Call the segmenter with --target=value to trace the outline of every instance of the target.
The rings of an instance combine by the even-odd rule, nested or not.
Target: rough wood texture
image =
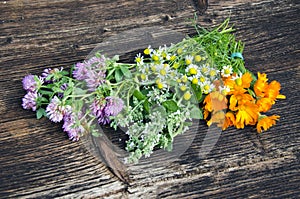
[[[281,101],[272,109],[272,113],[278,113],[282,116],[279,124],[264,134],[258,134],[251,127],[240,130],[231,129],[222,133],[216,145],[210,153],[200,159],[199,152],[207,127],[201,122],[194,130],[198,132],[189,148],[180,158],[173,162],[142,162],[138,165],[129,167],[130,179],[129,184],[122,182],[96,157],[92,155],[82,142],[75,143],[68,141],[59,124],[53,124],[45,119],[37,121],[33,112],[23,110],[20,105],[24,92],[21,85],[22,77],[29,73],[40,73],[44,68],[61,66],[66,67],[85,58],[93,48],[110,37],[123,31],[135,28],[157,26],[178,31],[184,34],[195,34],[188,19],[193,17],[195,9],[193,0],[176,1],[164,0],[160,1],[128,0],[97,0],[82,1],[78,0],[48,1],[44,0],[34,1],[18,0],[4,1],[0,0],[0,86],[2,93],[0,97],[0,198],[52,198],[56,197],[71,198],[198,198],[202,197],[215,198],[266,198],[275,197],[296,198],[300,195],[299,186],[300,182],[299,149],[300,140],[299,131],[299,77],[299,19],[300,7],[297,0],[260,1],[256,0],[252,1],[239,0],[221,1],[211,0],[205,13],[199,17],[198,23],[204,26],[215,26],[229,16],[237,29],[236,36],[246,44],[244,55],[247,67],[254,72],[261,71],[268,73],[270,80],[276,79],[282,83],[282,91],[287,97],[286,101]]]

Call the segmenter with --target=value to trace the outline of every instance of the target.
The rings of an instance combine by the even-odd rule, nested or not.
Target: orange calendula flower
[[[271,127],[276,124],[276,120],[277,120],[281,117],[277,115],[273,115],[268,117],[266,116],[260,116],[261,120],[260,118],[259,120],[256,127],[259,134],[260,133],[263,131],[266,131],[267,130]]]
[[[262,75],[259,71],[257,75],[258,77],[258,78],[254,85],[254,91],[257,97],[263,97],[265,96],[265,92],[268,86],[267,80],[268,82],[267,76],[264,72]]]
[[[225,115],[225,120],[223,125],[222,130],[226,130],[228,127],[233,126],[235,125],[236,121],[234,113],[230,111],[231,112],[227,112]]]
[[[266,112],[270,110],[273,104],[273,101],[271,99],[267,98],[261,98],[257,100],[256,103],[258,106],[259,112]]]
[[[252,125],[256,124],[256,123],[258,119],[259,111],[258,113],[258,108],[256,104],[250,102],[246,102],[246,103],[241,105],[237,108],[238,110],[236,114],[236,122],[235,126],[238,128],[244,128],[245,125]]]
[[[220,111],[212,113],[210,120],[207,121],[207,125],[209,126],[214,123],[217,124],[218,127],[222,127],[225,121],[225,115],[224,111]]]
[[[239,105],[254,101],[254,99],[250,94],[244,93],[237,93],[239,94],[232,95],[230,98],[230,102],[229,109],[233,111],[236,111],[237,110]]]

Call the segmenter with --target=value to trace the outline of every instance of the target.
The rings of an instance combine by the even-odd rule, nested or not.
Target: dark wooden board
[[[156,162],[143,163],[128,168],[130,180],[128,184],[121,181],[96,157],[92,155],[82,142],[70,142],[62,131],[60,124],[54,124],[45,119],[37,121],[33,112],[21,109],[21,98],[25,93],[22,89],[21,81],[24,75],[31,73],[41,73],[43,69],[50,67],[69,67],[76,62],[81,61],[101,42],[116,42],[108,39],[124,31],[136,28],[158,27],[179,32],[183,34],[196,34],[190,22],[197,8],[194,0],[174,1],[167,0],[157,1],[150,0],[82,1],[76,0],[48,1],[44,0],[34,1],[17,0],[5,1],[0,0],[0,86],[2,93],[0,99],[0,198],[53,198],[57,197],[70,198],[197,198],[296,198],[300,195],[299,158],[300,137],[299,132],[299,90],[300,86],[299,61],[299,20],[300,6],[297,0],[260,1],[256,0],[250,2],[241,0],[219,1],[211,0],[207,9],[203,14],[198,16],[198,23],[205,27],[215,26],[230,16],[231,24],[235,24],[236,36],[246,44],[244,54],[246,66],[254,72],[266,72],[270,80],[281,81],[282,91],[288,98],[275,105],[271,112],[281,115],[280,123],[266,132],[258,135],[252,127],[241,130],[229,129],[222,133],[212,151],[204,157],[198,156],[204,136],[208,128],[202,123],[195,127],[196,135],[191,145],[181,157],[170,163]],[[136,50],[129,46],[122,58],[128,60]]]

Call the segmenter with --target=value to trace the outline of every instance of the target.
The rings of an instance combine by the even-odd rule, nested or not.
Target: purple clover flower
[[[55,74],[56,74],[60,73],[63,69],[63,67],[59,68],[61,69],[55,68],[51,69],[51,68],[44,69],[44,71],[43,71],[41,76],[42,78],[45,82],[46,83],[51,83],[57,80],[55,78]],[[48,79],[47,79],[49,75],[51,75],[54,74],[54,76],[52,78]]]
[[[124,104],[123,100],[119,98],[115,97],[112,97],[110,96],[105,98],[107,102],[106,105],[105,109],[104,110],[106,115],[112,116],[116,116],[117,115],[122,111]]]
[[[68,84],[66,83],[62,84],[62,86],[61,84],[60,89],[64,91],[68,88]],[[63,93],[58,93],[58,97],[61,98],[62,98],[64,97],[64,93],[62,92]]]
[[[65,115],[70,112],[70,106],[68,105],[66,106],[65,107],[57,96],[54,96],[51,101],[46,108],[47,115],[48,115],[50,120],[56,123],[62,121],[62,120],[64,116]]]
[[[85,62],[83,63],[80,62],[76,64],[73,73],[74,78],[78,80],[82,80],[86,79],[87,75],[88,68],[86,63]]]
[[[120,98],[114,97],[106,97],[105,100],[94,100],[90,107],[92,111],[92,112],[98,119],[98,123],[104,125],[109,124],[110,122],[110,116],[115,116],[119,114],[123,108],[124,104],[122,100]]]
[[[109,118],[105,115],[104,108],[105,110],[106,103],[105,99],[98,99],[94,100],[90,107],[92,111],[93,114],[98,118],[98,122],[99,124],[103,124],[104,125],[109,123],[110,122]]]
[[[85,80],[89,91],[94,91],[97,87],[105,82],[106,72],[105,66],[106,64],[106,58],[103,56],[99,57],[93,57],[88,60],[83,62],[84,63],[77,63],[73,72],[73,75],[75,79],[80,80]]]
[[[98,71],[100,72],[90,70],[87,72],[87,76],[88,76],[85,80],[87,84],[88,89],[89,91],[93,91],[96,90],[97,87],[105,82],[105,75],[106,77],[105,73],[102,72],[104,71]]]
[[[79,125],[76,121],[80,120],[82,116],[81,115],[83,114],[79,113],[77,115],[73,112],[70,112],[64,116],[63,121],[64,121],[63,128],[66,133],[67,131],[67,134],[70,140],[74,141],[78,141],[79,139],[79,135],[84,133],[85,131],[84,127],[79,123]]]
[[[30,75],[25,76],[22,81],[23,86],[24,90],[28,91],[29,92],[33,92],[39,89],[37,88],[42,85],[44,83],[42,78],[40,77],[39,76],[37,81],[35,80],[35,76],[30,74]]]
[[[22,107],[25,109],[33,109],[31,110],[36,111],[37,100],[39,96],[40,98],[40,93],[39,95],[36,91],[34,92],[28,92],[22,99]]]

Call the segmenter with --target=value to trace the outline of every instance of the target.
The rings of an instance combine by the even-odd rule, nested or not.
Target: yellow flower
[[[258,132],[259,133],[260,133],[264,130],[265,131],[271,127],[276,124],[276,120],[277,120],[281,117],[277,115],[273,115],[268,117],[266,116],[262,116],[259,120],[256,127]]]

